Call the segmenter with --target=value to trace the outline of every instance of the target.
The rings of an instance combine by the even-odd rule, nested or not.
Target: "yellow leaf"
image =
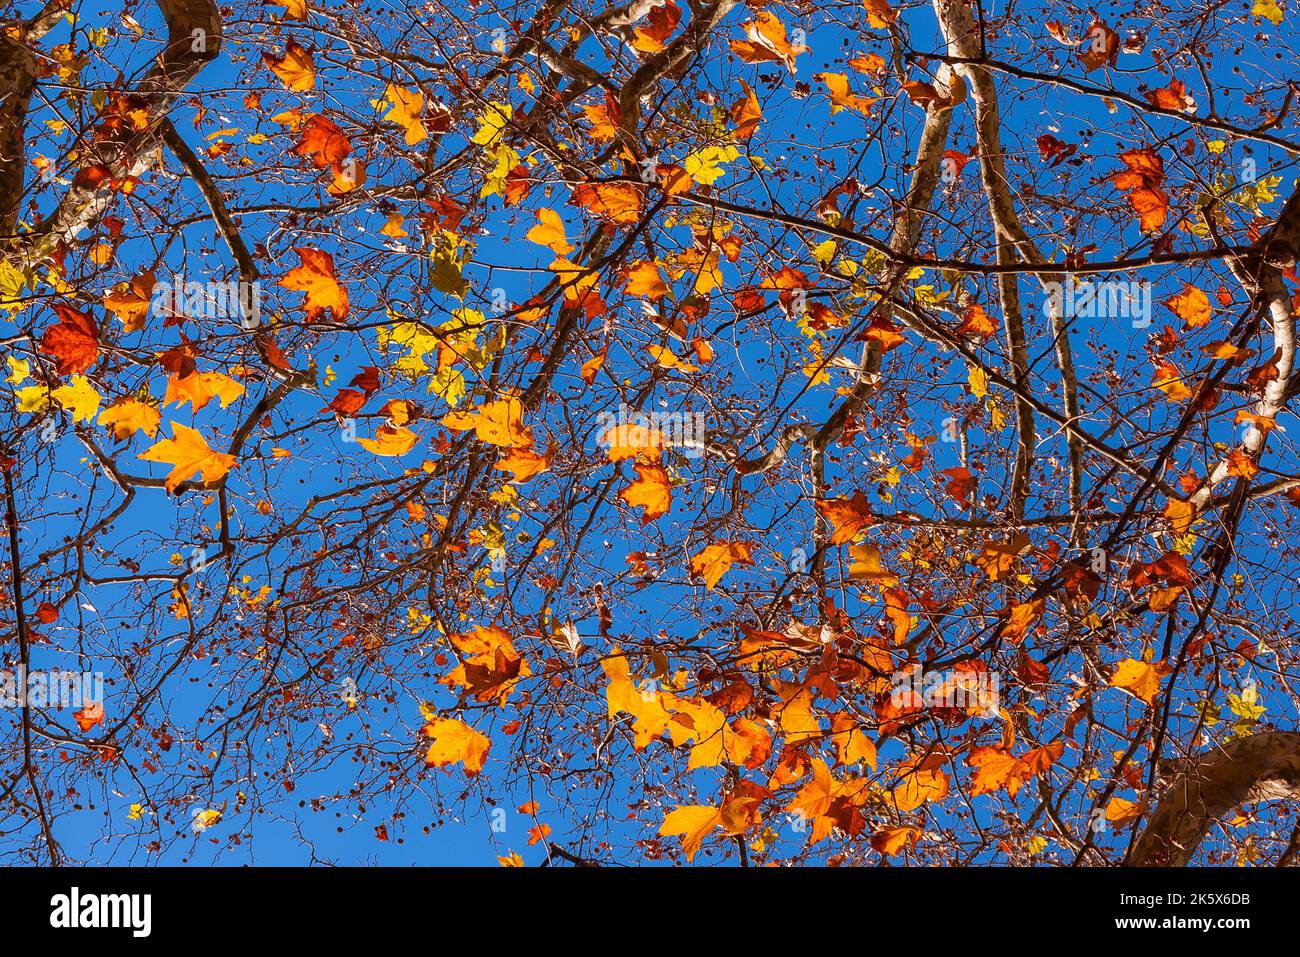
[[[1281,24],[1284,14],[1276,0],[1255,0],[1252,9],[1253,16],[1268,20],[1276,26]]]
[[[210,448],[200,432],[172,421],[173,438],[160,441],[138,457],[143,460],[168,464],[175,466],[164,482],[167,492],[173,492],[179,484],[200,473],[205,485],[222,479],[237,460],[235,456],[215,451]]]
[[[719,809],[709,806],[688,805],[679,807],[667,815],[659,831],[660,836],[680,835],[682,839],[682,845],[686,858],[689,862],[698,851],[704,838],[720,824],[722,816]]]
[[[707,589],[711,591],[734,562],[749,566],[753,564],[748,543],[723,541],[710,545],[690,559],[690,567],[693,574],[703,576]]]
[[[442,424],[448,428],[459,431],[474,430],[480,441],[503,447],[530,447],[533,443],[532,437],[522,422],[523,406],[519,398],[511,396],[505,399],[490,401],[471,410],[451,412],[442,419]]]
[[[422,733],[432,741],[426,753],[425,761],[428,766],[442,767],[455,763],[463,763],[467,775],[473,776],[480,771],[491,746],[490,739],[463,722],[449,718],[435,717],[422,728]]]
[[[378,456],[401,456],[412,450],[418,442],[419,436],[404,426],[393,426],[386,423],[378,426],[374,440],[358,436],[357,441],[364,448]]]
[[[1170,672],[1163,662],[1146,662],[1133,659],[1125,659],[1119,663],[1111,680],[1112,686],[1127,690],[1150,706],[1155,696],[1160,691],[1160,678]]]
[[[71,377],[68,384],[52,390],[50,396],[72,415],[74,421],[88,421],[93,418],[99,408],[101,396],[84,376],[78,374]]]
[[[424,96],[418,91],[408,91],[393,84],[387,84],[385,96],[392,107],[383,118],[402,126],[406,132],[405,141],[408,146],[417,144],[427,138],[428,133],[420,118],[424,105]]]
[[[576,248],[571,243],[567,242],[564,223],[558,213],[549,209],[540,209],[537,214],[538,223],[531,228],[525,236],[529,241],[549,248],[559,256],[566,256]]]

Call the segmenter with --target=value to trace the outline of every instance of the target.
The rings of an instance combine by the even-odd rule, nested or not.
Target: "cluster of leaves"
[[[189,859],[200,846],[231,855],[284,819],[310,852],[358,826],[428,862],[437,852],[411,838],[467,816],[502,863],[730,859],[749,862],[1121,861],[1161,789],[1164,762],[1296,716],[1290,537],[1300,480],[1283,431],[1295,342],[1287,307],[1261,324],[1260,277],[1243,268],[1254,243],[1275,233],[1295,176],[1294,82],[1276,74],[1290,29],[1274,0],[1243,10],[1184,3],[1108,23],[1068,3],[996,11],[954,0],[904,6],[653,0],[613,6],[552,0],[497,10],[305,0],[205,9],[165,2],[95,20],[55,2],[3,25],[5,45],[28,52],[30,112],[0,116],[0,154],[22,160],[0,258],[6,470],[22,548],[7,569],[5,659],[106,673],[107,701],[73,714],[32,707],[0,730],[5,849],[16,859]],[[1157,292],[1153,328],[1099,311],[1052,312],[1041,280],[1134,282]],[[1281,855],[1290,829],[1270,811],[1244,812],[1210,842],[1207,859],[1249,861]],[[178,16],[204,16],[188,88],[172,94],[151,79]],[[975,22],[987,67],[974,68],[951,25]],[[507,806],[527,820],[527,844],[488,825]],[[900,694],[899,674],[930,676]]]

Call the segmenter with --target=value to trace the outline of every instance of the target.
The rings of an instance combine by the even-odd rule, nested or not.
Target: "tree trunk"
[[[1260,733],[1229,742],[1194,759],[1179,775],[1150,819],[1128,862],[1129,866],[1186,866],[1213,822],[1243,803],[1287,797],[1300,798],[1300,732],[1277,731]]]

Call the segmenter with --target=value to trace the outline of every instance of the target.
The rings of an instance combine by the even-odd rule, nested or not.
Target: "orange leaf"
[[[853,540],[857,534],[873,522],[868,501],[861,490],[856,490],[852,498],[838,498],[822,500],[815,503],[816,510],[832,525],[834,529],[830,544],[840,545]]]
[[[60,320],[45,331],[41,344],[41,351],[56,357],[56,371],[62,376],[85,372],[97,359],[99,350],[98,329],[92,317],[65,303],[54,303],[53,308]]]
[[[337,280],[333,258],[329,253],[306,247],[299,247],[294,249],[300,259],[301,265],[292,269],[280,280],[280,284],[289,290],[305,292],[306,298],[303,303],[309,320],[322,318],[326,309],[332,310],[334,319],[341,320],[347,316],[349,307],[347,291]]]
[[[618,496],[631,507],[639,506],[643,508],[642,525],[655,521],[670,510],[672,501],[669,480],[666,471],[658,465],[637,463],[633,464],[638,478],[622,489]]]
[[[435,717],[423,727],[422,733],[432,741],[426,753],[425,762],[428,766],[443,767],[458,762],[463,764],[467,775],[473,776],[481,770],[491,746],[490,739],[463,722],[449,718]]]
[[[1211,307],[1207,295],[1194,285],[1185,284],[1182,291],[1165,302],[1166,306],[1178,316],[1190,328],[1196,328],[1206,325],[1211,317]]]
[[[690,567],[693,574],[704,577],[707,589],[711,591],[733,563],[753,565],[749,543],[724,541],[710,545],[690,559]]]
[[[313,89],[315,85],[315,71],[312,50],[304,48],[291,38],[286,44],[284,56],[277,56],[268,52],[263,52],[263,62],[281,81],[288,90],[296,92],[305,92]]]
[[[190,428],[172,421],[173,438],[162,440],[137,457],[144,460],[174,465],[173,469],[165,479],[165,487],[168,492],[174,492],[177,486],[197,474],[201,474],[204,484],[210,484],[223,478],[237,461],[236,456],[212,450],[198,430]]]

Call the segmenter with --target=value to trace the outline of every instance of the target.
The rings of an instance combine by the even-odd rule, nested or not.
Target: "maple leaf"
[[[264,64],[280,79],[286,89],[296,92],[305,92],[313,89],[315,85],[315,67],[312,50],[304,48],[293,39],[289,39],[286,44],[284,54],[279,56],[265,51],[262,56]]]
[[[961,335],[984,338],[989,338],[997,334],[997,327],[983,307],[976,303],[967,307],[963,312],[963,320],[956,332]]]
[[[1163,225],[1167,217],[1170,197],[1161,188],[1165,175],[1162,159],[1150,149],[1133,149],[1120,154],[1119,158],[1128,168],[1109,177],[1113,185],[1127,196],[1130,206],[1139,218],[1140,228],[1145,232],[1157,230]]]
[[[1038,599],[1030,602],[1013,604],[1006,614],[1006,620],[1001,630],[1001,635],[1018,644],[1023,641],[1027,634],[1028,630],[1044,611],[1045,603],[1043,599]]]
[[[302,264],[288,271],[280,281],[280,285],[293,291],[306,292],[306,297],[303,304],[309,320],[317,320],[324,316],[326,309],[331,310],[336,321],[347,317],[349,306],[347,291],[337,279],[333,257],[328,253],[308,247],[296,247],[295,250]]]
[[[544,454],[519,448],[512,448],[509,452],[494,464],[495,469],[512,473],[511,484],[521,484],[542,473],[549,470],[554,456],[554,448],[550,449]]]
[[[898,584],[898,576],[884,567],[882,554],[879,549],[869,544],[850,545],[849,550],[851,561],[849,572],[850,579],[860,581],[869,581],[886,589]]]
[[[542,209],[537,212],[538,222],[526,233],[526,238],[531,242],[547,247],[560,256],[565,256],[576,248],[566,240],[564,223],[558,213],[549,209]]]
[[[681,359],[670,349],[656,345],[648,345],[646,349],[661,368],[673,370],[683,373],[690,373],[698,371],[698,367]]]
[[[1191,113],[1195,113],[1197,108],[1195,99],[1188,93],[1183,82],[1173,78],[1166,87],[1149,91],[1145,93],[1146,98],[1153,106],[1167,110]]]
[[[969,499],[976,485],[976,478],[969,470],[963,467],[956,467],[942,470],[941,474],[948,476],[949,480],[945,487],[946,494],[960,507],[966,507],[969,503]]]
[[[639,261],[629,268],[625,290],[628,295],[656,299],[661,298],[669,293],[669,288],[665,283],[655,263],[650,261]]]
[[[392,107],[384,116],[384,120],[396,123],[405,130],[405,143],[409,146],[416,145],[428,137],[428,131],[421,119],[424,107],[424,95],[418,91],[408,91],[394,84],[388,84],[384,95]]]
[[[98,329],[92,317],[65,303],[56,302],[52,306],[60,321],[46,329],[41,344],[41,351],[56,358],[56,370],[60,376],[84,372],[96,362],[99,352]]]
[[[352,153],[352,143],[337,124],[322,114],[315,114],[308,117],[301,126],[299,140],[290,150],[291,154],[310,158],[314,167],[321,169],[332,166],[338,171],[342,169],[342,162]]]
[[[1206,325],[1211,317],[1211,306],[1207,295],[1194,285],[1185,284],[1182,291],[1164,302],[1166,306],[1185,323],[1188,328],[1197,328]]]
[[[613,427],[603,434],[600,441],[607,447],[609,462],[616,462],[631,458],[647,461],[656,461],[660,459],[663,448],[666,444],[666,439],[659,430],[634,423],[624,423]]]
[[[463,764],[466,774],[472,777],[480,772],[491,746],[490,739],[463,722],[451,718],[435,717],[423,726],[422,733],[432,741],[425,755],[426,766],[443,767],[457,763]]]
[[[622,116],[618,101],[607,91],[603,102],[597,105],[583,107],[584,114],[591,125],[588,134],[595,142],[609,142],[617,137],[621,124]]]
[[[151,306],[153,294],[157,282],[152,272],[144,271],[137,275],[128,283],[122,283],[112,291],[106,292],[103,298],[103,306],[115,315],[123,324],[123,331],[127,333],[138,331],[145,327],[145,320]]]
[[[517,397],[511,396],[504,399],[490,401],[470,410],[451,412],[441,420],[445,427],[458,431],[474,430],[479,441],[502,447],[532,447],[533,438],[522,422],[523,404]]]
[[[1281,25],[1285,15],[1276,0],[1254,0],[1251,11],[1252,16],[1268,20],[1276,26]]]
[[[215,371],[195,372],[182,378],[175,375],[169,377],[163,405],[190,403],[195,413],[201,411],[213,398],[217,398],[223,410],[245,393],[246,389],[243,385],[223,373]]]
[[[386,456],[399,457],[411,451],[419,441],[419,435],[404,426],[395,426],[385,423],[377,427],[374,439],[357,436],[357,443],[377,456]]]
[[[237,461],[236,456],[212,450],[199,431],[172,421],[173,438],[161,440],[137,457],[143,460],[173,465],[173,469],[166,478],[164,485],[169,493],[174,492],[177,486],[197,474],[201,474],[204,484],[209,485],[223,478]]]
[[[833,533],[830,541],[832,545],[839,545],[852,541],[859,533],[872,524],[873,518],[865,494],[858,489],[851,498],[837,498],[820,500],[815,503],[815,508],[833,526]]]
[[[84,376],[74,374],[67,384],[50,391],[50,397],[57,402],[72,415],[74,422],[91,420],[98,410],[101,400],[101,396]]]
[[[854,110],[864,115],[868,115],[875,99],[854,94],[850,92],[848,77],[844,73],[819,73],[815,77],[828,87],[832,116],[844,109]]]
[[[849,765],[865,762],[874,769],[877,762],[877,753],[875,745],[860,728],[854,718],[844,712],[832,716],[831,729],[831,739],[836,749],[839,764]]]
[[[810,49],[805,44],[792,45],[787,37],[786,28],[774,14],[763,10],[753,21],[744,25],[746,40],[730,40],[730,49],[745,63],[777,62],[782,63],[792,75],[796,72],[796,58]]]
[[[1111,685],[1128,691],[1148,705],[1152,704],[1155,696],[1160,691],[1160,679],[1172,670],[1163,662],[1148,662],[1129,658],[1119,662],[1111,679]]]
[[[641,751],[652,741],[663,736],[667,731],[671,716],[665,705],[665,695],[654,688],[637,686],[632,678],[627,660],[616,645],[611,655],[602,661],[602,667],[609,681],[606,691],[608,717],[612,719],[625,712],[634,716],[632,728],[634,750]]]
[[[639,220],[643,202],[642,190],[635,184],[623,182],[585,183],[575,187],[573,193],[575,202],[593,215],[617,224],[634,224]]]
[[[94,727],[103,723],[105,719],[105,710],[102,702],[93,702],[85,704],[80,710],[73,713],[73,717],[81,731],[85,733],[89,731]]]
[[[729,111],[729,116],[736,125],[733,136],[736,140],[742,142],[750,139],[763,118],[759,102],[753,90],[742,78],[738,81],[745,94],[744,98],[733,104]]]
[[[706,547],[690,559],[690,568],[693,575],[698,575],[704,578],[707,589],[711,591],[733,564],[753,565],[749,544],[744,542],[721,541]]]
[[[658,832],[661,836],[681,836],[684,855],[689,863],[698,852],[705,837],[721,824],[722,818],[721,811],[717,808],[705,805],[684,805],[667,814]]]
[[[641,506],[643,510],[642,525],[655,521],[671,509],[672,498],[668,476],[664,469],[657,465],[637,463],[633,464],[638,478],[618,492],[618,497],[627,503],[629,507]]]
[[[874,833],[870,840],[871,845],[877,852],[892,857],[897,856],[904,848],[914,845],[923,832],[919,828],[911,826],[896,826],[884,828]]]
[[[160,421],[160,413],[158,408],[133,398],[126,398],[117,401],[100,413],[97,424],[109,426],[118,440],[128,439],[137,432],[142,431],[150,438],[156,437]]]
[[[680,20],[681,12],[673,0],[652,7],[649,12],[646,26],[634,28],[632,44],[633,48],[644,53],[657,53],[666,49],[665,42],[676,28]]]
[[[893,802],[899,813],[906,813],[914,810],[925,803],[942,801],[947,795],[949,790],[949,778],[939,767],[930,767],[925,760],[914,766],[908,765],[900,766],[901,776],[892,793]]]

